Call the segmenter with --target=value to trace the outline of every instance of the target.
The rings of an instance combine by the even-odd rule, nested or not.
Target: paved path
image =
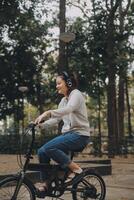
[[[127,158],[129,159],[121,158],[117,158],[112,160],[112,167],[113,171],[111,176],[108,176],[104,177],[105,183],[106,181],[107,191],[107,196],[106,200],[134,200],[134,157],[132,158]]]
[[[112,175],[103,177],[106,183],[107,192],[106,199],[104,200],[134,200],[134,155],[132,158],[132,156],[128,158],[120,158],[112,159]],[[16,156],[12,156],[11,157],[11,162],[10,160],[10,156],[8,156],[6,157],[5,155],[1,156],[0,154],[0,174],[6,173],[7,174],[9,172],[5,171],[6,167],[7,169],[7,164],[8,162],[8,167],[12,168],[13,168],[12,164],[16,162]],[[71,200],[71,196],[69,195],[65,196],[63,196],[62,200]],[[45,200],[50,200],[50,198],[45,198]],[[88,157],[88,161],[90,158],[91,157]]]
[[[127,159],[125,158],[120,158],[112,159],[112,175],[110,176],[105,176],[103,177],[105,181],[106,185],[107,194],[106,195],[106,199],[104,200],[134,200],[134,157],[132,157]],[[63,200],[71,200],[71,195],[64,195],[63,198]],[[45,198],[45,200],[50,200],[50,198]]]

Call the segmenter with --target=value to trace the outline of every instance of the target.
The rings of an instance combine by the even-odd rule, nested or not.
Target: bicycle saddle
[[[82,152],[83,151],[85,147],[81,148],[80,148],[73,151],[69,151],[69,154],[71,158],[72,161],[73,158],[75,153]]]

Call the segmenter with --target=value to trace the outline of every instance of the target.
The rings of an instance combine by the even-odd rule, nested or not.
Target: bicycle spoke
[[[17,185],[18,179],[14,177],[10,177],[6,179],[4,179],[4,180],[0,182],[0,198],[3,200],[11,200],[11,199],[13,196]],[[21,186],[17,194],[17,200],[35,200],[34,192],[29,185],[29,184],[24,181]]]
[[[73,197],[74,200],[104,200],[105,196],[105,185],[103,179],[98,175],[94,173],[91,173],[89,170],[85,175],[81,181],[74,185],[72,193]]]

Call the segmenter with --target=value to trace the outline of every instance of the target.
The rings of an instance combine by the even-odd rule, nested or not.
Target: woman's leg
[[[42,163],[49,163],[50,159],[51,158],[58,163],[64,167],[69,167],[71,171],[75,171],[80,169],[80,167],[75,163],[71,161],[69,156],[66,154],[70,151],[76,151],[85,147],[88,142],[89,142],[88,137],[79,135],[78,134],[73,132],[69,132],[69,133],[61,135],[53,139],[41,147],[38,151],[39,161]]]
[[[47,163],[50,161],[50,157],[51,158],[55,161],[63,166],[68,166],[71,162],[71,161],[68,155],[66,154],[70,151],[76,151],[85,147],[88,142],[89,142],[88,137],[79,135],[77,133],[69,132],[69,133],[61,135],[53,139],[44,145],[38,150],[38,154],[40,162],[43,163]]]
[[[38,155],[39,162],[45,164],[49,164],[50,160],[50,159],[45,153],[42,147],[44,147],[44,145],[40,148],[39,148],[37,153]],[[48,178],[48,174],[42,169],[40,172],[40,178],[42,182],[46,181]],[[40,191],[43,190],[44,186],[42,187],[41,185]],[[43,184],[46,185],[46,183]]]

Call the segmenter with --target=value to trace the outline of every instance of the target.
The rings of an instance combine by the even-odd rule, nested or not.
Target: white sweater
[[[74,131],[81,135],[90,136],[90,132],[89,124],[85,102],[84,96],[82,94],[78,89],[74,89],[70,94],[68,98],[64,96],[59,104],[58,109],[52,110],[51,111],[51,118],[44,123],[45,127],[52,126],[56,124],[62,119],[64,123],[63,127],[62,128],[62,133],[64,133],[70,131]]]

